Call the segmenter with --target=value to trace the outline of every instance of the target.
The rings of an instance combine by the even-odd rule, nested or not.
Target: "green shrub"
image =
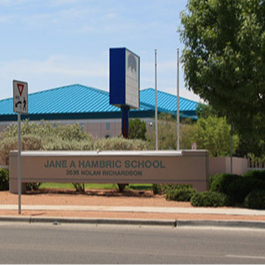
[[[244,201],[244,206],[248,208],[255,209],[265,209],[265,190],[260,190],[258,189],[253,191],[247,195]]]
[[[40,187],[42,183],[26,183],[26,190],[29,191],[35,191],[39,190]]]
[[[209,175],[209,184],[210,190],[212,185],[212,184],[216,177],[217,176],[219,175]]]
[[[228,187],[231,183],[232,182],[241,179],[242,177],[238,175],[226,174],[218,174],[213,177],[213,180],[210,187],[210,191],[222,193],[227,194]]]
[[[166,194],[166,200],[181,201],[190,201],[191,198],[194,193],[196,193],[196,191],[193,187],[189,187],[183,186],[176,189],[169,190]]]
[[[84,193],[85,191],[85,183],[72,183],[72,184],[77,192],[81,192]]]
[[[233,204],[239,204],[243,203],[246,196],[251,192],[256,189],[260,189],[265,190],[265,181],[264,181],[257,179],[246,178],[242,177],[243,178],[234,181],[229,184],[226,194],[231,197]]]
[[[18,150],[17,145],[17,138],[13,137],[14,138],[7,138],[0,141],[0,164],[4,165],[8,165],[9,163],[9,154],[11,150]]]
[[[156,194],[154,195],[158,194],[162,194],[161,184],[153,184],[152,186],[153,194]]]
[[[78,123],[72,124],[68,124],[64,125],[53,123],[46,122],[42,120],[40,123],[31,122],[28,120],[24,120],[21,125],[21,136],[28,135],[36,135],[40,137],[45,140],[46,137],[51,137],[60,138],[63,140],[70,141],[74,140],[78,141],[87,140],[91,141],[93,138],[91,134],[85,132],[83,128]],[[0,135],[0,140],[7,138],[17,137],[17,124],[13,123],[6,128]]]
[[[9,170],[0,168],[0,189],[1,191],[5,190],[9,190]]]
[[[138,118],[134,119],[129,119],[129,139],[135,139],[146,140],[146,136],[145,135],[147,130],[146,129],[146,123],[140,119]]]
[[[6,165],[10,164],[9,163],[9,154],[11,150],[18,150],[18,141],[17,137],[10,137],[0,140],[0,163]],[[43,148],[42,141],[40,137],[39,136],[31,135],[26,135],[21,137],[21,150],[42,150]]]
[[[94,139],[91,134],[84,132],[83,128],[78,124],[68,125],[60,125],[48,123],[43,121],[39,124],[32,122],[27,121],[22,122],[21,129],[21,149],[24,150],[93,150]],[[17,124],[10,124],[0,135],[0,163],[5,165],[9,163],[9,154],[11,150],[17,150]]]
[[[56,138],[49,137],[50,139],[45,138],[44,149],[47,150],[51,151],[56,150],[66,150],[64,151],[71,150],[93,150],[93,141],[87,140],[88,141],[82,140],[83,141],[72,140],[64,140],[60,138],[56,137]]]
[[[252,170],[250,171],[249,171],[243,175],[243,177],[254,178],[252,179],[257,179],[265,181],[265,170]]]
[[[154,194],[158,194],[162,195],[165,194],[171,190],[175,190],[185,188],[185,187],[188,188],[192,188],[192,185],[188,184],[154,184],[153,183],[152,188]]]
[[[99,151],[106,150],[147,150],[147,144],[145,141],[141,140],[129,140],[121,137],[117,137],[115,138],[99,139],[95,141],[94,146],[94,150],[101,150]]]
[[[162,195],[167,193],[170,190],[175,189],[173,188],[177,185],[171,184],[154,184],[153,183],[152,188],[154,194],[158,194]]]
[[[215,192],[208,191],[204,192],[198,192],[193,194],[190,201],[191,201],[192,206],[200,207],[219,207],[226,206],[230,205],[229,198],[227,195],[221,193]]]
[[[217,192],[225,194],[231,199],[231,203],[234,205],[242,204],[243,203],[246,196],[252,191],[259,188],[260,189],[265,189],[265,181],[262,181],[262,180],[249,177],[244,177],[236,175],[226,174],[220,174],[216,175],[211,185],[210,190],[210,191]]]

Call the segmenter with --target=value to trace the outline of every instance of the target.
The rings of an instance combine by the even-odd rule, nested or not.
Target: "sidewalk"
[[[154,196],[147,193],[138,195],[125,195],[110,193],[103,191],[103,193],[94,192],[85,195],[79,194],[32,194],[22,195],[22,212],[20,216],[18,212],[17,195],[11,194],[7,192],[0,192],[0,221],[20,221],[27,222],[74,223],[115,224],[157,225],[182,226],[221,226],[244,227],[265,228],[265,210],[254,210],[239,208],[212,208],[192,207],[189,203],[167,202],[162,195]]]

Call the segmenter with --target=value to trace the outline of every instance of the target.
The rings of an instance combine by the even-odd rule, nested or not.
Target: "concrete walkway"
[[[103,212],[124,212],[147,213],[162,213],[191,214],[224,215],[229,215],[252,216],[265,216],[265,210],[257,210],[234,208],[213,208],[197,207],[199,208],[191,207],[135,207],[113,206],[89,206],[57,205],[22,205],[22,210],[34,210],[57,211],[80,211]],[[0,210],[17,210],[19,206],[15,205],[8,205],[2,204],[0,206]]]
[[[196,227],[200,226],[215,227],[251,228],[265,229],[265,210],[255,210],[235,208],[212,208],[178,207],[135,207],[113,206],[84,206],[62,205],[22,205],[22,213],[27,211],[27,214],[20,215],[12,215],[0,214],[0,222],[52,223],[56,225],[61,223],[98,224],[133,225],[163,226],[178,227]],[[181,214],[193,216],[194,217],[186,219],[181,218],[175,219],[160,219],[154,216],[157,214],[165,214]],[[7,213],[17,211],[18,209],[18,205],[10,204],[0,204],[0,211]],[[134,218],[113,218],[100,216],[103,213],[114,213],[114,216],[123,213],[134,214]],[[52,212],[55,214],[51,217],[31,214],[28,214],[31,211],[41,211]],[[99,213],[98,217],[82,217],[79,213],[91,213]],[[63,212],[75,212],[75,217],[60,217]],[[139,218],[140,214],[153,214],[152,218],[143,219]],[[205,215],[205,219],[203,220],[196,219],[196,215]],[[237,217],[243,217],[243,219],[235,220],[228,219],[232,216]],[[212,215],[213,216],[217,216],[217,219],[212,220],[206,218]],[[260,221],[250,219],[254,216],[261,218]]]

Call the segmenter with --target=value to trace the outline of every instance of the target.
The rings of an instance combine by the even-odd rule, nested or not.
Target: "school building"
[[[28,99],[28,115],[21,115],[22,120],[27,118],[31,121],[39,121],[43,120],[54,123],[66,124],[79,123],[84,129],[95,137],[99,138],[106,137],[115,137],[121,134],[121,112],[120,108],[113,106],[109,104],[109,92],[95,88],[78,84],[74,84],[29,94]],[[154,121],[155,111],[155,90],[151,88],[140,90],[140,109],[131,109],[129,114],[130,118],[139,118],[146,122],[147,126],[151,126]],[[0,100],[0,132],[11,123],[17,121],[17,114],[13,112],[13,98]],[[174,95],[160,91],[158,91],[158,113],[164,113],[176,115],[176,105],[177,99]],[[196,109],[199,103],[191,100],[180,97],[180,118],[188,118],[197,120]]]

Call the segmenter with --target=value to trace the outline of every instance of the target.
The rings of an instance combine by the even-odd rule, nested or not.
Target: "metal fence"
[[[265,170],[265,159],[256,159],[258,158],[253,159],[249,158],[248,161],[248,168],[250,168],[252,170]]]

